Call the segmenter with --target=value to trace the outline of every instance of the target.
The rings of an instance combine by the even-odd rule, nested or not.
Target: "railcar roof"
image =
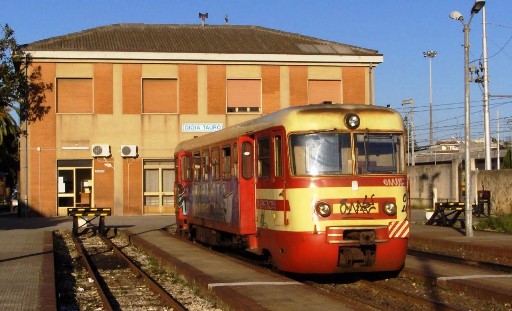
[[[403,123],[402,118],[399,113],[392,109],[383,107],[358,104],[327,104],[323,103],[304,106],[295,106],[281,109],[275,112],[231,126],[217,132],[206,134],[202,136],[179,143],[176,147],[175,151],[194,149],[206,145],[232,139],[236,137],[253,133],[269,128],[283,125],[287,132],[302,132],[324,130],[341,130],[346,129],[344,122],[345,115],[349,113],[355,113],[359,115],[361,122],[358,130],[363,131],[367,129],[376,129],[384,131],[403,131]]]

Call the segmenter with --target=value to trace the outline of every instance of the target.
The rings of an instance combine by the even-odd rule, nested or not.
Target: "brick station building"
[[[47,102],[51,109],[44,119],[28,125],[27,145],[22,138],[20,180],[21,202],[26,195],[30,214],[48,216],[66,215],[68,207],[112,207],[114,215],[173,214],[173,192],[174,172],[173,151],[178,142],[290,106],[327,101],[373,105],[373,69],[383,61],[383,56],[374,50],[256,26],[219,25],[115,24],[51,38],[27,44],[24,49],[33,58],[33,65],[41,67],[43,81],[54,84],[53,91],[46,94]]]

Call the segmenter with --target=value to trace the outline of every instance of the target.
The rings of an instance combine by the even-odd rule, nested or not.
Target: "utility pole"
[[[485,170],[492,170],[491,155],[491,147],[489,111],[489,94],[488,79],[489,75],[488,70],[487,44],[486,25],[486,8],[485,5],[482,9],[482,29],[483,69],[483,87],[484,91],[483,98],[484,125],[484,133],[485,155]]]
[[[415,149],[414,128],[414,100],[412,99],[405,99],[407,100],[402,100],[402,106],[407,104],[411,105],[411,110],[408,112],[411,114],[410,123],[411,133],[410,131],[411,140],[410,147],[411,153],[411,165],[415,167],[415,153],[414,155]]]
[[[499,111],[498,109],[496,113],[497,123],[496,121],[497,129],[497,167],[496,165],[497,170],[500,170],[500,126]]]

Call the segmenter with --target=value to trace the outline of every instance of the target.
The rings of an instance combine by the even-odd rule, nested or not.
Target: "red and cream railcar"
[[[389,108],[361,105],[333,104],[321,104],[287,108],[225,129],[180,143],[175,151],[176,171],[176,215],[178,232],[195,240],[213,245],[242,247],[251,252],[267,256],[278,270],[299,273],[321,273],[399,271],[404,264],[409,233],[405,156],[404,131],[401,115]]]

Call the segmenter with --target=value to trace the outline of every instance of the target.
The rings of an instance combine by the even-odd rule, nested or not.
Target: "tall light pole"
[[[429,88],[430,108],[430,145],[431,147],[434,143],[433,128],[433,114],[432,93],[432,59],[437,56],[437,51],[429,50],[431,51],[427,51],[423,52],[424,57],[428,58],[429,60]]]
[[[449,14],[450,18],[460,21],[463,25],[464,37],[464,74],[465,106],[465,185],[466,189],[465,194],[465,233],[467,237],[473,237],[472,213],[471,198],[471,178],[470,174],[471,170],[470,165],[470,103],[469,80],[470,76],[469,67],[469,34],[470,30],[469,26],[472,20],[473,16],[481,10],[485,4],[485,1],[481,0],[476,0],[472,8],[469,21],[464,24],[464,18],[460,12],[454,11]]]
[[[410,147],[411,153],[410,151],[411,159],[411,165],[415,167],[415,160],[414,149],[415,144],[414,135],[414,100],[412,99],[405,99],[407,100],[402,100],[402,106],[405,105],[411,105],[411,109],[409,112],[411,115],[409,123],[410,125],[410,133],[407,134],[410,135],[411,139],[410,140]]]
[[[492,170],[491,155],[491,147],[489,111],[489,90],[488,85],[487,46],[486,23],[486,10],[484,6],[482,9],[482,47],[483,69],[484,73],[483,82],[484,93],[483,100],[484,122],[484,133],[485,155],[485,170]],[[499,155],[498,160],[499,162]]]

